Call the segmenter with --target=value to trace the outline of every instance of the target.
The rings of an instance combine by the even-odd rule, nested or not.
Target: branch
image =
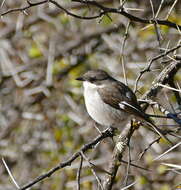
[[[87,17],[85,16],[81,16],[73,13],[69,11],[65,8],[63,7],[57,2],[53,0],[46,0],[35,3],[33,3],[28,0],[28,2],[27,0],[28,5],[22,8],[17,8],[11,9],[1,14],[1,16],[3,16],[9,13],[20,11],[24,11],[34,6],[36,6],[47,3],[51,3],[55,5],[57,7],[65,12],[66,14],[79,19],[90,20],[102,17],[102,15],[107,15],[105,14],[112,13],[119,14],[124,16],[132,21],[141,23],[146,24],[152,24],[156,23],[162,25],[168,26],[174,28],[178,30],[181,30],[181,26],[168,20],[162,20],[154,18],[155,19],[146,19],[140,18],[129,13],[125,11],[123,7],[121,9],[119,8],[112,8],[106,7],[95,1],[91,1],[87,0],[86,1],[80,0],[71,0],[74,2],[78,2],[83,4],[90,5],[94,6],[100,9],[100,13],[96,15]]]
[[[117,174],[118,169],[121,165],[122,158],[126,147],[129,143],[130,139],[134,132],[137,128],[132,125],[133,124],[128,123],[127,125],[118,138],[116,145],[114,149],[112,160],[109,167],[109,171],[108,172],[112,175],[106,175],[106,177],[104,181],[104,189],[107,190],[111,190],[115,180],[115,178]]]
[[[142,76],[145,72],[149,72],[152,64],[153,62],[161,58],[162,58],[170,53],[171,53],[180,48],[181,48],[181,44],[178,45],[172,48],[167,51],[166,51],[163,53],[158,55],[151,59],[146,67],[141,71],[140,72],[140,73],[137,78],[135,84],[134,91],[138,90],[137,89],[138,83]]]
[[[38,22],[42,21],[42,18],[40,16],[36,15],[35,15],[31,17],[26,18],[28,19],[24,21],[23,29],[26,29],[33,25],[38,23]],[[16,31],[16,24],[11,23],[11,24],[8,29],[5,33],[1,33],[0,37],[3,38],[3,37],[6,38],[10,38]],[[48,16],[52,17],[56,17],[56,16],[64,13],[63,9],[61,12],[60,10],[57,6],[56,9],[51,9],[45,10],[43,11],[47,11],[43,13],[46,14]],[[84,8],[88,5],[82,4],[78,4],[73,3],[66,5],[64,8],[68,10],[78,10],[82,8]],[[110,4],[114,1],[112,0],[100,0],[99,3],[102,4]]]
[[[173,80],[173,78],[178,71],[181,67],[181,61],[176,61],[178,62],[173,62],[169,64],[169,65],[165,67],[158,77],[153,81],[153,85],[152,86],[142,97],[142,99],[153,99],[162,88],[161,86],[157,85],[158,84],[163,84],[163,85],[168,83]],[[181,125],[181,119],[180,119],[174,114],[172,114],[163,108],[162,107],[161,105],[157,104],[157,106],[161,108],[165,114],[166,115],[171,118],[177,123],[180,125]],[[143,108],[145,109],[149,106],[147,105]]]
[[[91,142],[87,144],[83,145],[83,146],[80,150],[75,153],[66,161],[59,164],[58,165],[47,172],[39,176],[32,181],[20,188],[20,190],[24,190],[43,180],[46,178],[50,177],[52,174],[61,169],[71,165],[73,161],[77,159],[81,154],[83,151],[83,153],[90,149],[93,149],[95,145],[102,141],[104,139],[109,137],[113,137],[115,132],[115,129],[113,128],[108,128],[98,136]]]
[[[180,68],[181,68],[181,61],[176,61],[178,62],[173,62],[171,63],[163,69],[163,70],[159,75],[153,82],[152,84],[153,84],[151,88],[143,95],[142,99],[147,99],[155,97],[158,92],[162,87],[161,87],[157,85],[158,83],[163,84],[169,83],[170,79],[171,81],[172,79]],[[181,48],[181,45],[180,46]]]
[[[31,8],[32,7],[44,4],[49,2],[49,0],[46,0],[35,3],[33,3],[28,0],[27,1],[28,5],[24,7],[20,8],[16,8],[10,9],[5,12],[0,14],[1,17],[7,14],[15,12],[21,12],[26,11],[26,10]]]
[[[22,12],[27,10],[31,8],[32,7],[40,5],[47,3],[51,3],[53,4],[60,9],[64,11],[67,15],[80,19],[87,19],[85,20],[95,19],[102,16],[102,14],[104,14],[103,12],[95,16],[88,17],[82,16],[77,15],[69,11],[65,8],[60,5],[60,4],[53,0],[46,0],[35,3],[33,3],[28,0],[27,1],[28,5],[24,7],[20,8],[18,8],[10,9],[0,15],[1,17],[7,14],[14,12],[20,12],[18,11]]]
[[[178,29],[181,30],[181,25],[179,25],[170,21],[166,20],[154,19],[145,19],[137,17],[128,13],[123,9],[125,8],[117,8],[119,9],[115,8],[109,8],[102,5],[95,1],[91,1],[87,0],[86,1],[82,0],[72,0],[72,1],[81,3],[94,6],[102,10],[104,14],[111,13],[121,14],[122,15],[128,18],[132,21],[141,23],[146,24],[154,24],[156,22],[158,24],[168,26],[174,28],[178,30]]]

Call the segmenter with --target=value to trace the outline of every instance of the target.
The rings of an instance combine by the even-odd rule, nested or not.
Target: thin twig
[[[2,8],[5,3],[6,0],[3,0],[0,6]]]
[[[169,86],[158,83],[158,84],[155,85],[160,86],[162,87],[165,88],[175,91],[176,91],[181,93],[181,90],[171,87],[169,87]]]
[[[155,13],[153,4],[152,0],[150,0],[151,9],[152,11],[153,17],[155,20]]]
[[[125,85],[126,83],[128,86],[128,82],[127,79],[125,66],[124,61],[124,50],[127,38],[128,38],[128,33],[130,25],[131,22],[129,21],[126,27],[126,29],[123,40],[121,50],[121,61],[123,72],[124,77],[125,81]]]
[[[132,163],[130,163],[130,166],[137,167],[135,168],[141,169],[145,171],[152,171],[148,169],[137,165]],[[124,160],[120,160],[120,164],[121,162],[127,164],[128,164],[128,162]]]
[[[17,189],[20,189],[20,187],[16,181],[8,166],[5,161],[3,157],[2,160],[2,161],[11,179],[15,185]]]
[[[181,145],[181,142],[180,142],[176,144],[163,153],[154,159],[154,161],[161,159],[161,158],[174,149]]]
[[[47,68],[46,80],[46,84],[47,86],[51,86],[53,82],[53,72],[52,74],[53,70],[53,66],[55,54],[55,39],[51,39],[49,45],[48,61]]]
[[[155,18],[157,18],[159,14],[163,4],[165,0],[161,0],[159,7],[156,13]]]
[[[77,171],[77,190],[80,190],[80,176],[82,168],[83,161],[83,157],[81,153],[80,158],[80,163],[79,167]]]
[[[129,187],[131,187],[137,183],[138,181],[137,180],[132,183],[123,188],[119,189],[122,190],[126,190],[131,188]]]
[[[131,162],[131,155],[130,146],[128,143],[128,160],[126,172],[125,181],[125,185],[127,186],[129,174]]]
[[[164,52],[164,53],[158,55],[151,59],[146,67],[141,71],[140,72],[140,73],[137,78],[135,83],[134,92],[137,90],[138,83],[142,76],[145,72],[149,72],[152,64],[153,62],[169,54],[170,53],[175,51],[175,50],[180,48],[181,46],[181,44],[178,44],[178,45],[169,50]]]
[[[81,152],[82,157],[86,160],[91,170],[97,181],[99,186],[100,186],[101,190],[104,190],[104,188],[101,182],[101,180],[97,174],[96,173],[93,167],[92,168],[92,164],[90,164],[89,160],[83,152]]]
[[[159,137],[157,138],[152,142],[148,145],[148,147],[143,150],[140,154],[138,160],[141,160],[146,152],[150,149],[153,144],[158,143],[161,138],[162,137]]]
[[[33,3],[27,0],[28,5],[24,7],[20,8],[16,8],[10,9],[6,11],[5,12],[0,14],[1,17],[7,14],[15,12],[22,12],[32,7],[47,3],[48,3],[49,0],[46,0],[35,3]]]
[[[175,0],[167,14],[165,19],[167,20],[171,13],[178,0]]]

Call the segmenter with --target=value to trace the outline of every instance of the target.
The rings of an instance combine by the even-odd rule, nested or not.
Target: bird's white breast
[[[98,123],[102,125],[109,126],[124,126],[129,118],[128,119],[128,114],[112,107],[109,105],[103,102],[97,90],[102,87],[100,86],[96,86],[96,85],[86,81],[83,82],[84,90],[84,96],[85,100],[86,108],[90,116]]]

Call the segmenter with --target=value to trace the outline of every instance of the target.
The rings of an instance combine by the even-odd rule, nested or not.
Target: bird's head
[[[109,79],[112,79],[112,77],[106,72],[102,70],[91,70],[87,72],[80,77],[79,76],[76,80],[89,82],[90,83],[97,85],[102,85],[103,83],[104,82]]]

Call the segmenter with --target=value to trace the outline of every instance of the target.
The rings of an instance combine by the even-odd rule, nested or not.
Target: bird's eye
[[[91,82],[93,82],[97,79],[95,77],[91,77],[89,80]]]

